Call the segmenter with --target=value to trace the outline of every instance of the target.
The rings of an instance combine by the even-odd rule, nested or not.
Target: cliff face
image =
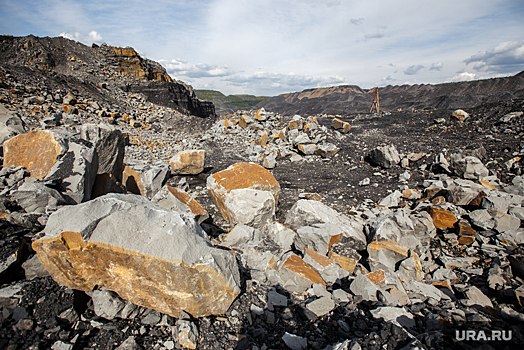
[[[47,37],[43,38],[33,36],[23,37],[0,36],[0,64],[13,69],[31,70],[36,74],[64,83],[72,90],[81,91],[87,88],[95,95],[98,88],[101,101],[105,98],[108,103],[115,102],[107,98],[107,91],[100,90],[101,86],[117,85],[122,89],[129,91],[140,91],[152,102],[178,110],[182,113],[205,117],[214,116],[215,112],[213,103],[198,100],[191,87],[181,82],[174,81],[160,64],[142,57],[132,48],[113,47],[105,44],[99,46],[95,44],[91,47],[82,44],[62,37],[51,38]]]
[[[466,82],[432,85],[427,84],[419,85],[385,86],[379,89],[381,111],[395,111],[399,109],[443,109],[472,108],[477,107],[484,103],[489,103],[514,99],[524,98],[524,76],[522,72],[514,76],[509,77]],[[302,115],[325,114],[334,114],[347,115],[355,113],[368,113],[374,96],[374,89],[362,89],[357,86],[338,86],[336,87],[309,89],[299,92],[284,94],[273,97],[260,103],[256,107],[283,114],[289,115],[298,114]]]

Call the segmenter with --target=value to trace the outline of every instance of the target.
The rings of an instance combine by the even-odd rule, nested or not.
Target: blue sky
[[[271,0],[249,1],[230,0],[178,1],[97,0],[85,1],[43,0],[38,1],[14,0],[0,0],[0,33],[21,36],[32,34],[39,36],[63,36],[88,44],[105,42],[111,45],[134,47],[141,55],[162,63],[173,78],[184,81],[196,88],[216,89],[226,94],[246,93],[260,95],[275,95],[314,87],[353,84],[366,88],[389,85],[436,83],[512,75],[524,70],[524,1],[520,0],[397,0],[393,1],[315,0]]]

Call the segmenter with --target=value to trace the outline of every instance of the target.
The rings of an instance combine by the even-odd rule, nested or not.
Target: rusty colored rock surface
[[[332,125],[334,129],[338,129],[343,128],[343,124],[344,122],[338,118],[334,118],[332,122]]]
[[[21,166],[27,169],[32,177],[39,179],[44,178],[50,171],[59,158],[63,150],[60,144],[55,138],[53,134],[47,131],[39,130],[16,136],[4,143],[4,167],[15,166]]]
[[[67,231],[61,233],[60,237],[35,241],[32,246],[43,265],[56,281],[71,288],[84,291],[91,291],[97,286],[104,286],[116,292],[123,298],[139,305],[157,310],[175,317],[183,310],[196,317],[224,313],[238,294],[226,281],[223,275],[203,264],[189,265],[180,260],[166,260],[156,258],[104,243],[86,242],[80,233]],[[226,303],[217,302],[216,298]]]
[[[175,317],[183,310],[196,317],[224,313],[239,293],[240,279],[237,262],[232,253],[214,247],[200,227],[188,214],[179,213],[163,208],[143,197],[129,194],[109,194],[82,204],[63,207],[50,215],[45,230],[45,237],[32,243],[39,259],[55,280],[71,288],[86,291],[101,287],[106,287],[132,303],[157,310]]]
[[[290,257],[285,260],[281,267],[289,270],[309,280],[313,283],[319,283],[325,286],[325,283],[317,272],[313,269],[305,262],[299,257],[295,255],[291,255]]]
[[[354,272],[356,265],[358,261],[352,258],[347,257],[336,253],[335,252],[331,252],[328,254],[328,258],[334,262],[343,269],[347,271],[351,274]]]
[[[271,193],[275,199],[275,203],[278,203],[278,197],[280,193],[280,185],[271,173],[260,165],[253,163],[236,163],[226,169],[212,175],[207,178],[207,189],[215,205],[222,215],[225,220],[230,221],[225,204],[226,198],[226,194],[235,189],[252,189],[272,192]]]
[[[440,229],[444,229],[453,228],[455,224],[458,220],[455,216],[455,214],[447,210],[438,208],[432,208],[430,212],[430,214],[433,220],[435,227]]]
[[[305,254],[309,256],[312,259],[323,267],[326,267],[333,264],[334,262],[327,257],[318,253],[310,248],[306,248],[305,250]]]
[[[376,270],[378,271],[374,271],[367,274],[365,276],[374,283],[377,284],[384,284],[386,281],[385,274],[384,270]]]
[[[205,150],[187,150],[178,153],[173,157],[169,163],[174,173],[177,174],[187,175],[190,174],[195,175],[200,173],[204,170],[205,162]]]
[[[409,257],[409,248],[397,242],[396,242],[389,240],[384,240],[380,241],[375,241],[371,242],[368,246],[368,250],[372,249],[378,252],[382,249],[386,249],[394,252],[405,257]]]

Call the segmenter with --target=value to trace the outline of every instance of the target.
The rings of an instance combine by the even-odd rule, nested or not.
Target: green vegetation
[[[202,100],[214,102],[215,106],[221,108],[225,110],[231,110],[235,111],[241,109],[249,109],[261,102],[271,98],[268,96],[240,95],[230,95],[226,96],[219,91],[211,90],[194,90],[198,98]]]

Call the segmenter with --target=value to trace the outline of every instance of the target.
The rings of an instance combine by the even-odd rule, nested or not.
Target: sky
[[[518,0],[301,0],[161,0],[157,1],[119,0],[68,1],[64,0],[0,0],[0,34],[48,36],[62,36],[90,45],[94,43],[134,47],[142,56],[160,62],[174,79],[183,81],[197,89],[214,89],[226,94],[247,94],[271,96],[310,88],[343,85],[357,85],[366,89],[378,86],[412,84],[431,84],[509,76],[524,70],[524,0]]]

